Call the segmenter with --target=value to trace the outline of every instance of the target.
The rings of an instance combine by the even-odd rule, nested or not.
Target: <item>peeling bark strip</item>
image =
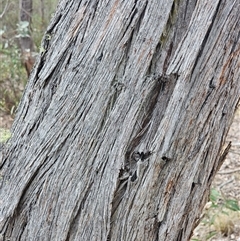
[[[240,22],[238,1],[208,0],[198,1],[194,0],[178,1],[168,0],[129,1],[117,0],[102,1],[96,0],[76,1],[62,0],[42,42],[44,48],[28,83],[14,123],[12,137],[5,150],[6,154],[0,164],[0,232],[2,240],[37,240],[41,241],[82,240],[121,240],[164,241],[189,240],[195,224],[207,199],[211,182],[229,149],[223,150],[224,143],[240,94],[239,30]]]

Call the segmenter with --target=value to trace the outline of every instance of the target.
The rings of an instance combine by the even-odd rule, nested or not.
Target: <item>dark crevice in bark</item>
[[[69,54],[68,52],[68,55],[66,57],[66,67],[64,66],[66,70],[69,65],[72,57],[72,53],[71,50]],[[75,43],[71,44],[74,46],[76,41],[73,42]]]
[[[44,55],[45,57],[48,52],[50,46],[51,40],[53,36],[52,37],[52,33],[48,32],[50,33],[47,32],[44,37],[42,43],[41,47],[42,49],[41,51],[45,52],[44,53]]]
[[[150,142],[151,143],[151,140],[156,139],[155,134],[157,131],[161,122],[164,117],[164,114],[176,85],[178,78],[178,74],[172,74],[170,75],[161,75],[157,77],[156,78],[159,83],[159,88],[161,89],[161,93],[159,95],[157,100],[157,104],[153,114],[152,118],[154,121],[151,126],[151,130],[149,131],[149,135],[147,138]],[[173,157],[167,153],[163,153],[162,155],[170,159]],[[163,144],[164,142],[164,136],[163,139],[161,143]]]
[[[76,14],[79,10],[82,3],[81,1],[78,1],[78,4],[76,4],[76,10],[75,12]],[[87,2],[84,4],[82,5],[86,6],[87,4],[91,5],[90,4],[91,1],[90,1],[88,2]],[[70,9],[75,6],[73,2],[73,6],[70,6],[69,9]],[[95,1],[96,1],[97,0],[95,0]]]
[[[158,109],[160,100],[166,92],[170,92],[169,98],[170,98],[171,94],[174,89],[175,84],[178,77],[177,75],[172,75],[168,76],[164,76],[154,77],[155,84],[153,85],[152,89],[145,98],[143,103],[139,110],[139,114],[138,123],[138,131],[134,135],[125,156],[125,163],[124,168],[120,170],[118,181],[112,204],[111,223],[114,219],[114,215],[118,208],[122,200],[127,188],[128,184],[138,180],[137,166],[139,165],[138,162],[143,162],[151,156],[151,150],[148,150],[145,152],[137,150],[137,146],[142,142],[143,138],[148,131],[151,125],[151,119],[156,117],[157,113],[154,111],[162,111]],[[112,238],[109,236],[108,241]],[[164,109],[168,105],[164,105]],[[144,173],[139,174],[144,176]]]
[[[195,190],[198,183],[194,182],[192,182],[191,189],[190,193],[192,194],[196,191]]]
[[[188,6],[189,2],[189,0],[187,0],[186,3],[185,8],[184,15],[183,19],[185,20],[187,15]]]
[[[132,16],[130,12],[131,17],[130,15],[130,20],[128,24],[125,29],[125,31],[124,31],[122,36],[124,37],[126,33],[127,33],[129,29],[131,29],[130,25],[132,24],[134,18],[138,12],[138,9],[134,8],[132,14]]]
[[[138,33],[143,19],[145,14],[148,3],[148,1],[146,1],[141,13],[140,14],[139,18],[136,24],[134,29],[136,30],[136,35]]]
[[[132,174],[121,168],[120,172],[117,186],[114,195],[112,203],[112,208],[111,213],[110,224],[111,224],[116,221],[115,215],[118,215],[118,208],[120,204],[124,198],[124,195],[126,191],[132,188],[134,188],[134,193],[131,198],[131,200],[128,200],[128,208],[126,211],[130,212],[132,210],[133,206],[136,201],[137,190],[141,184],[141,183],[145,181],[143,178],[140,182],[136,182],[136,180],[140,180],[138,178],[138,174],[136,172]],[[139,175],[139,176],[143,177],[147,167],[145,164],[145,169]],[[107,240],[111,240],[111,230],[110,228]],[[140,162],[144,162],[144,160],[137,160]],[[144,158],[148,158],[150,154],[149,153],[147,157]],[[134,180],[132,179],[135,178]]]
[[[7,151],[8,143],[1,143],[0,141],[0,172],[2,168],[5,164],[6,159],[5,159]],[[2,184],[0,181],[0,189],[2,185]],[[0,178],[1,176],[1,171],[0,173]]]
[[[235,105],[234,112],[238,111],[237,110],[240,106],[240,96]]]
[[[150,62],[149,60],[149,65],[146,72],[146,76],[148,77],[152,77],[156,75],[155,70],[156,72],[156,69],[154,61],[156,61],[156,57],[155,55],[160,52],[161,46],[160,41],[156,46],[153,57],[151,60]]]
[[[157,219],[157,217],[154,217],[154,223],[155,237],[155,241],[161,241],[160,237],[159,236],[159,230],[162,222],[159,222]]]
[[[214,174],[214,169],[212,168],[207,180],[207,184],[208,182],[209,184],[213,182],[212,181]]]
[[[92,4],[91,8],[92,6],[93,12],[93,18],[91,19],[93,19],[97,10],[99,2],[99,0],[97,0]]]
[[[170,62],[173,51],[179,43],[175,41],[177,33],[178,34],[184,34],[181,32],[182,33],[178,33],[176,28],[176,24],[179,20],[180,5],[179,2],[181,1],[173,1],[170,14],[167,21],[165,28],[160,39],[162,49],[163,48],[164,48],[167,43],[168,45],[166,52],[167,50],[167,55],[165,60],[164,61],[163,69],[163,73],[165,73]]]
[[[40,118],[37,122],[33,123],[33,124],[30,128],[28,132],[28,135],[31,136],[31,134],[34,130],[34,133],[38,128],[41,122],[42,118]]]
[[[138,123],[140,124],[140,127],[137,133],[132,138],[132,140],[129,145],[126,155],[126,160],[125,165],[129,165],[129,161],[132,154],[135,149],[139,144],[142,138],[146,133],[150,125],[150,123],[155,106],[156,106],[159,95],[161,93],[162,87],[161,82],[159,81],[155,81],[155,84],[144,101],[140,110],[139,111]]]
[[[164,60],[162,73],[165,74],[171,59],[173,49],[175,48],[174,43],[174,35],[173,33],[175,24],[177,20],[177,15],[179,8],[179,7],[175,1],[173,1],[171,8],[171,10],[166,24],[160,37],[160,41],[159,42],[156,46],[153,57],[150,63],[148,73],[157,73],[156,70],[156,63],[158,63],[160,55],[162,54],[162,50],[166,47],[166,56]]]
[[[62,53],[60,58],[64,59],[64,61],[59,64],[59,63],[57,64],[52,68],[50,73],[47,74],[49,75],[44,76],[44,79],[40,81],[42,82],[40,84],[43,89],[47,89],[49,83],[53,85],[55,85],[54,81],[56,82],[60,79],[59,72],[61,72],[64,67],[66,69],[68,67],[67,63],[69,63],[71,56],[71,52],[70,50],[72,46],[72,42],[70,45],[69,43],[69,47],[68,51],[66,50]],[[46,58],[44,62],[48,61],[47,60]]]
[[[10,240],[8,239],[11,235],[13,231],[13,225],[10,226],[10,224],[9,226],[10,222],[13,222],[14,225],[15,220],[11,219],[11,217],[7,217],[6,219],[2,221],[1,219],[1,223],[0,236],[0,238],[4,238],[2,239],[0,239],[0,240],[3,241],[8,240],[6,241]]]
[[[52,31],[55,30],[56,30],[57,27],[59,22],[60,22],[61,18],[62,18],[62,14],[57,12],[56,10],[56,15],[54,17],[52,21],[48,27],[46,33],[51,33],[56,31]]]
[[[220,156],[216,166],[215,167],[213,166],[207,180],[207,183],[211,184],[213,179],[215,176],[218,170],[219,170],[223,163],[231,147],[231,142],[229,142],[227,146],[224,150],[221,156]]]
[[[148,5],[148,1],[146,1],[145,5],[144,5],[142,10],[139,16],[137,21],[134,25],[134,27],[131,34],[132,36],[130,37],[132,40],[133,33],[134,35],[138,35],[137,34],[141,25],[142,20],[146,11],[147,5]],[[130,20],[123,33],[123,38],[127,32],[128,31],[130,30],[128,29],[132,29],[131,24],[132,24],[135,17],[138,13],[139,11],[137,7],[136,8],[137,2],[138,1],[135,1],[134,6],[134,7],[131,14],[129,15],[131,15]],[[128,42],[129,44],[129,41]]]
[[[170,59],[172,52],[173,46],[173,42],[171,42],[169,46],[167,51],[167,55],[164,61],[163,68],[163,73],[166,73],[167,69],[169,65]]]
[[[171,35],[171,33],[173,30],[174,25],[177,19],[178,7],[177,3],[174,0],[171,7],[171,9],[167,22],[165,26],[165,28],[161,37],[161,41],[164,45],[161,46],[163,47],[166,43],[168,43],[169,38]]]
[[[183,239],[183,229],[180,229],[178,233],[176,241],[182,241]]]
[[[30,138],[32,133],[33,135],[37,130],[42,121],[43,120],[46,113],[50,105],[51,101],[50,102],[46,101],[45,103],[45,107],[43,107],[43,109],[40,113],[39,111],[38,117],[36,114],[35,122],[33,122],[31,126],[28,129],[28,135]],[[24,119],[27,114],[27,111],[26,113],[23,119]]]
[[[60,76],[58,78],[58,72],[61,71],[62,66],[68,66],[69,63],[71,58],[71,53],[70,53],[63,64],[61,66],[56,65],[55,67],[49,75],[40,83],[38,84],[42,87],[42,91],[41,94],[45,97],[43,98],[44,102],[41,113],[39,115],[36,119],[37,120],[30,129],[29,131],[29,135],[33,130],[35,131],[38,127],[38,126],[41,122],[41,121],[44,117],[48,109],[51,104],[53,96],[55,95],[57,91],[57,87],[59,86],[62,79]],[[27,114],[27,110],[24,116],[24,118]],[[43,91],[46,90],[45,92]]]
[[[118,98],[122,91],[124,91],[125,87],[124,84],[119,81],[118,81],[117,77],[115,77],[111,84],[110,88],[110,93],[112,93],[109,98],[108,103],[106,105],[106,109],[102,119],[102,123],[100,125],[100,129],[102,129],[106,122],[110,114],[113,109]]]
[[[219,0],[218,4],[215,10],[215,12],[212,18],[211,23],[209,26],[207,31],[202,42],[201,47],[199,50],[195,60],[194,59],[194,64],[192,70],[190,79],[192,79],[192,76],[195,69],[197,65],[201,62],[200,59],[201,57],[206,44],[207,44],[207,42],[209,38],[210,35],[211,37],[211,31],[213,27],[214,21],[215,23],[216,18],[219,13],[219,10],[221,3],[222,0]]]
[[[40,56],[40,58],[39,62],[36,68],[36,74],[35,72],[36,78],[35,77],[33,81],[35,82],[33,83],[37,83],[38,79],[39,81],[39,76],[38,75],[41,71],[43,67],[45,62],[43,56],[44,54],[44,52],[42,56]]]
[[[127,64],[128,57],[128,53],[129,54],[132,43],[134,31],[132,31],[126,43],[125,42],[126,46],[124,51],[125,59],[127,59],[123,62],[125,62],[124,71],[125,69]],[[124,72],[125,75],[125,70]]]
[[[128,179],[129,177],[127,174],[125,178],[124,176],[125,172],[122,168],[120,171],[119,177],[120,176],[113,199],[112,203],[111,218],[112,219],[120,203],[121,202],[125,192],[126,192],[127,187],[128,183]]]
[[[224,153],[220,156],[217,167],[216,166],[216,171],[214,172],[217,172],[219,170],[223,163],[227,155],[228,154],[231,147],[231,142],[229,142],[227,146],[223,152]]]
[[[17,224],[21,223],[21,225],[19,225],[17,229],[18,229],[19,233],[18,234],[17,232],[18,237],[17,240],[21,240],[23,234],[27,226],[28,221],[27,217],[27,213],[24,213],[21,217],[21,221]],[[14,232],[15,230],[14,231],[15,222],[14,218],[12,218],[9,224],[8,230],[10,231],[9,234],[6,235],[10,237],[13,237],[11,236],[16,237],[16,234],[14,235],[11,234],[13,233],[17,233],[16,232]],[[28,212],[29,214],[30,212],[30,211]],[[6,240],[8,240],[7,237]],[[24,215],[24,217],[22,216]]]
[[[135,26],[132,30],[131,24],[133,23],[135,17],[138,13],[138,8],[134,8],[132,11],[131,17],[129,22],[123,33],[122,38],[120,41],[124,38],[126,34],[130,34],[128,38],[123,45],[124,49],[124,57],[119,66],[123,65],[123,67],[121,67],[123,69],[122,73],[123,72],[121,76],[124,76],[125,74],[125,69],[127,65],[128,59],[128,55],[129,55],[133,40],[138,33],[139,29],[141,25],[142,20],[146,11],[146,10],[148,2],[147,0],[137,21],[134,25]],[[135,2],[134,7],[136,7],[136,3],[138,2]],[[131,32],[129,33],[128,32],[130,28]],[[120,66],[119,68],[120,70]]]

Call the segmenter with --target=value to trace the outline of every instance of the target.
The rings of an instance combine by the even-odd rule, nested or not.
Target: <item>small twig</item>
[[[2,13],[0,15],[0,19],[2,19],[7,10],[9,6],[8,4],[9,0],[7,0],[7,2]]]
[[[231,178],[231,179],[225,182],[220,185],[219,184],[219,189],[220,189],[224,188],[222,187],[228,184],[233,182],[234,181],[234,177]]]
[[[227,174],[231,174],[236,172],[240,172],[240,168],[237,168],[237,169],[225,171],[219,172],[217,173],[223,175]]]
[[[231,142],[229,142],[227,146],[224,150],[221,156],[220,157],[219,162],[217,168],[217,170],[218,172],[223,163],[227,155],[228,154],[231,147]]]
[[[234,154],[239,155],[240,155],[240,152],[235,151],[233,150],[228,151]]]

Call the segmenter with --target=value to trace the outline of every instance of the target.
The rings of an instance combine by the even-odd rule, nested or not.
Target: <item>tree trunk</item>
[[[28,30],[28,34],[21,34],[19,41],[21,49],[22,57],[22,61],[24,65],[28,75],[29,76],[35,61],[34,55],[33,57],[32,55],[34,44],[31,35],[30,30],[31,26],[32,14],[32,0],[21,0],[19,1],[20,5],[20,9],[19,16],[20,24],[24,22],[28,22],[29,23]]]
[[[167,0],[129,1],[117,0],[101,1],[95,0],[77,1],[61,0],[42,43],[43,49],[24,93],[12,130],[12,138],[5,149],[6,153],[1,163],[0,228],[3,240],[25,240],[54,241],[73,240],[166,241],[189,240],[208,196],[210,186],[214,176],[221,165],[230,146],[224,149],[224,141],[231,123],[240,95],[239,41],[240,7],[238,1],[183,0],[179,1]]]
[[[40,6],[41,10],[40,12],[41,14],[41,30],[45,30],[44,25],[45,27],[45,9],[46,7],[44,3],[44,0],[41,0]]]

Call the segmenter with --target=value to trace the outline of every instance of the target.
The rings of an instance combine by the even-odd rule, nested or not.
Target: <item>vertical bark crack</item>
[[[194,63],[192,70],[192,74],[193,73],[197,65],[200,61],[199,60],[202,55],[204,49],[208,39],[209,39],[210,34],[214,23],[216,19],[217,15],[219,12],[219,10],[221,3],[222,0],[219,0],[218,4],[216,8],[212,18],[211,23],[209,26],[207,31],[202,42],[200,50],[199,50],[195,60]]]

